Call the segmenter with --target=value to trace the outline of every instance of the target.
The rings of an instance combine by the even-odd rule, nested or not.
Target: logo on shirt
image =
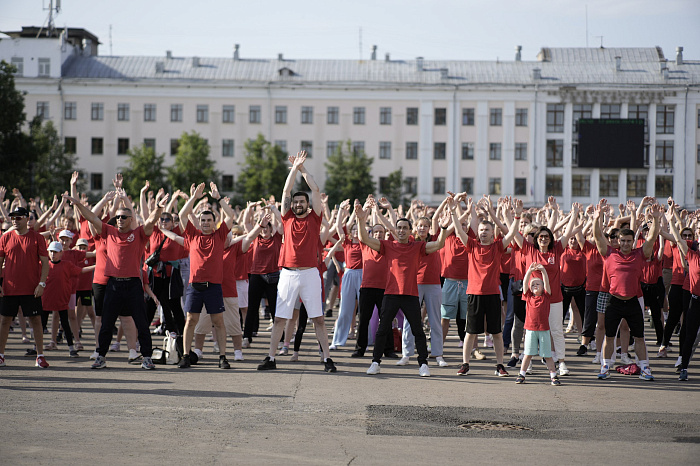
[[[135,239],[135,237],[133,233],[129,235],[126,240],[128,242],[133,242]]]
[[[553,257],[549,257],[547,260],[550,265],[551,263],[551,265],[555,264],[555,258]]]

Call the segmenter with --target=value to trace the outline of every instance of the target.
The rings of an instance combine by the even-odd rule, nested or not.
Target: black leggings
[[[381,315],[382,309],[382,303],[384,295],[384,289],[374,288],[360,288],[358,309],[359,307],[359,325],[357,335],[357,340],[355,350],[365,353],[368,344],[369,328],[375,305],[377,308],[379,315]],[[394,353],[393,339],[386,339],[385,345],[383,351],[384,355]]]
[[[418,365],[427,364],[428,353],[426,336],[423,330],[421,318],[421,307],[417,296],[403,295],[389,295],[385,294],[382,303],[382,311],[380,315],[380,321],[376,336],[373,352],[373,361],[380,364],[387,338],[393,340],[392,333],[392,323],[399,310],[402,310],[405,318],[407,319],[415,338],[415,344],[418,355]]]
[[[691,295],[690,303],[686,313],[682,330],[685,332],[684,343],[681,347],[681,352],[682,362],[681,367],[687,370],[692,353],[692,349],[700,327],[700,297],[695,295]]]
[[[684,291],[681,285],[672,284],[668,295],[669,307],[669,314],[665,326],[663,336],[663,346],[668,346],[672,337],[673,331],[680,320],[682,315],[686,313],[683,307],[683,297]],[[681,349],[683,346],[685,335],[681,331],[679,337],[679,343]]]
[[[599,292],[586,290],[585,295],[585,308],[583,322],[583,327],[582,336],[593,339],[595,338],[595,331],[597,324],[598,315],[597,310],[597,304]]]
[[[43,328],[47,327],[49,315],[53,312],[58,312],[60,320],[61,326],[63,329],[66,340],[68,346],[73,346],[73,335],[70,326],[67,309],[60,311],[46,311],[42,312],[42,324]],[[41,350],[40,348],[37,348],[37,352]]]
[[[576,304],[582,323],[585,319],[585,302],[586,294],[585,287],[581,287],[580,291],[574,293],[566,291],[564,286],[562,284],[563,308],[563,316],[566,316],[569,310],[572,298],[573,298]]]
[[[656,335],[656,345],[662,345],[664,334],[664,329],[661,311],[663,300],[663,294],[659,292],[664,289],[662,280],[660,277],[659,282],[651,284],[641,283],[645,306],[649,307]]]
[[[180,296],[170,297],[170,283],[171,277],[154,277],[154,287],[153,291],[162,306],[165,323],[165,328],[171,332],[175,332],[179,335],[184,335],[185,317],[181,305]],[[153,316],[150,316],[149,325]]]
[[[249,278],[248,311],[245,320],[243,337],[252,341],[253,333],[257,332],[259,325],[259,309],[262,298],[265,297],[267,301],[268,309],[273,319],[275,318],[277,290],[277,280],[270,280],[268,275],[251,274]]]

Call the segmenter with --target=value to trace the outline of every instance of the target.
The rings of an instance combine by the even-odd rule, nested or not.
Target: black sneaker
[[[508,377],[509,375],[502,364],[497,364],[495,372],[495,376],[496,375],[500,377]]]
[[[224,369],[230,369],[231,367],[226,357],[224,356],[220,356],[219,363],[219,368]]]
[[[519,360],[517,357],[514,356],[513,355],[507,364],[507,367],[512,367],[510,368],[516,367]]]
[[[469,374],[469,363],[462,363],[460,367],[457,372],[457,375],[464,376]]]
[[[579,356],[583,356],[587,354],[587,349],[586,345],[581,344],[577,352],[578,357]]]
[[[364,357],[364,351],[359,350],[355,350],[351,355],[351,357],[355,358]]]
[[[277,368],[276,366],[276,362],[275,360],[271,360],[269,356],[263,360],[263,363],[257,366],[257,370],[272,370]]]
[[[385,358],[392,359],[401,359],[401,356],[394,352],[386,352],[384,355]]]
[[[182,369],[191,367],[190,355],[184,355],[181,359],[178,364],[178,368]]]
[[[37,356],[37,352],[36,349],[32,348],[27,350],[24,356],[29,357],[35,357]]]
[[[325,317],[329,318],[332,317],[332,309],[328,309],[325,313]]]
[[[331,358],[327,358],[325,362],[324,363],[324,371],[333,373],[337,371],[337,369],[334,363]]]

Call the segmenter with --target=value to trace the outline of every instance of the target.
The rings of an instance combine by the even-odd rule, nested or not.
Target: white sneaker
[[[621,356],[620,360],[622,364],[627,365],[632,364],[634,361],[630,358],[629,353],[623,353]]]
[[[532,361],[530,361],[528,368],[526,370],[526,375],[531,375],[533,372],[533,368]]]
[[[95,360],[99,355],[100,354],[96,351],[94,351],[91,355],[89,359],[91,360]]]
[[[404,366],[408,364],[409,360],[409,356],[403,356],[400,360],[396,362],[396,365],[399,366]]]
[[[120,343],[116,342],[117,343],[112,343],[110,346],[109,351],[115,352],[119,352],[120,350]]]
[[[329,346],[329,350],[335,350],[337,349],[337,345],[333,344]]]
[[[244,338],[242,344],[243,349],[251,347],[250,346],[250,340],[248,338]]]
[[[601,362],[601,355],[600,353],[596,353],[596,355],[592,361],[590,361],[594,364],[600,364]]]
[[[129,351],[128,362],[131,363],[136,361],[139,357],[139,353],[134,349],[130,349]]]
[[[234,350],[234,356],[233,360],[236,361],[243,361],[244,359],[243,354],[241,350]]]
[[[681,365],[682,363],[682,358],[683,357],[679,356],[675,364],[674,363],[674,367],[677,367]]]
[[[218,342],[214,342],[213,349],[213,354],[219,354],[220,348]]]
[[[561,361],[559,364],[559,369],[558,371],[560,376],[565,376],[570,374],[570,372],[566,365],[564,361]]]
[[[196,348],[192,350],[197,356],[199,361],[204,359],[204,356],[202,350]]]
[[[380,373],[380,367],[379,363],[373,361],[371,365],[366,372],[366,374],[371,375],[375,375]]]
[[[419,376],[422,377],[430,377],[430,372],[427,364],[422,364],[419,369]]]
[[[493,338],[491,335],[487,335],[485,338],[485,346],[489,348],[493,348],[494,347]]]
[[[448,367],[449,365],[444,359],[442,356],[437,356],[436,358],[436,362],[437,362],[439,367]]]
[[[597,347],[595,340],[594,340],[590,342],[589,345],[588,349],[592,351],[594,351],[598,348]]]

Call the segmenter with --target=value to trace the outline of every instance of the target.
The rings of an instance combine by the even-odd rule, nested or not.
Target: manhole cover
[[[527,427],[511,424],[495,422],[473,421],[475,422],[471,422],[459,425],[460,428],[467,430],[501,431],[531,431],[532,429]]]

